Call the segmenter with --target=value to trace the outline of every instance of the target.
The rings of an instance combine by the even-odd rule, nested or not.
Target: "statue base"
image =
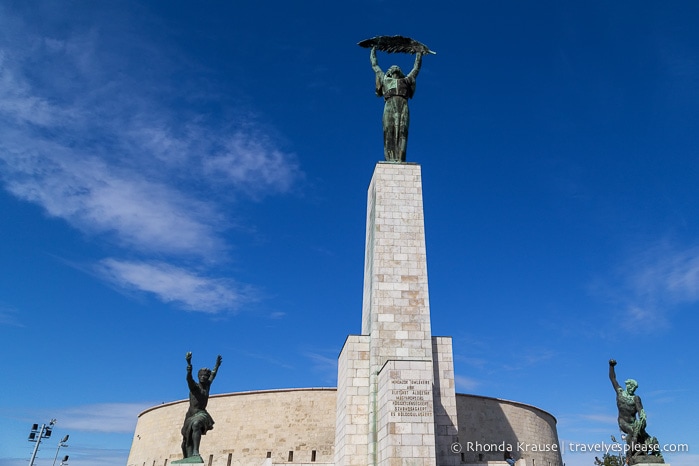
[[[171,464],[203,464],[204,462],[201,456],[200,455],[196,455],[194,456],[188,457],[180,460],[172,461]]]
[[[642,455],[632,458],[631,466],[656,466],[660,465],[669,466],[669,464],[665,463],[663,458],[661,456]]]

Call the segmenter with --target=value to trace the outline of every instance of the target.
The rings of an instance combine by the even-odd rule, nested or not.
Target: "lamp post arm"
[[[69,446],[65,444],[64,441],[60,441],[57,448],[53,463],[53,466],[55,466],[57,459],[58,454],[61,447],[65,447]]]

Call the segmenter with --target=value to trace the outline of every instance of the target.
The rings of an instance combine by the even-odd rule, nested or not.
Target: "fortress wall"
[[[212,455],[211,466],[258,466],[283,463],[296,465],[333,464],[335,434],[336,388],[311,388],[233,393],[211,396],[208,409],[215,421],[215,428],[202,438],[202,456],[207,466]],[[515,446],[515,457],[524,460],[517,463],[529,466],[562,466],[559,452],[516,452],[517,442],[533,445],[558,444],[555,417],[535,407],[505,400],[471,395],[457,394],[456,399],[458,413],[459,441],[464,447],[463,459],[466,464],[478,462],[478,452],[466,451],[467,442],[486,444],[506,442]],[[127,466],[166,466],[182,457],[180,429],[188,406],[187,399],[152,407],[139,415]],[[481,452],[483,461],[502,460],[502,452]],[[289,451],[293,451],[293,460],[289,461]],[[315,461],[311,461],[314,449],[316,453]],[[266,461],[268,451],[272,457]]]
[[[207,410],[215,421],[214,428],[203,437],[200,450],[205,465],[209,465],[210,455],[213,455],[211,466],[233,466],[262,465],[269,454],[273,463],[289,463],[289,451],[293,452],[292,463],[332,463],[335,435],[336,389],[314,388],[309,389],[276,390],[236,393],[210,396]],[[182,458],[180,430],[188,407],[188,399],[153,407],[139,415],[127,466],[164,466]]]
[[[503,460],[503,451],[495,447],[503,444],[512,446],[514,458],[522,460],[528,466],[563,466],[556,426],[556,419],[550,414],[536,407],[520,403],[493,398],[470,395],[457,394],[456,398],[458,414],[459,439],[462,449],[461,453],[463,463]]]

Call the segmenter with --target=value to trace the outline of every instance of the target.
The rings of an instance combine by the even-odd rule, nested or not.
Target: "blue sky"
[[[347,334],[360,333],[366,191],[375,163],[382,158],[381,100],[375,97],[368,52],[355,44],[375,35],[403,34],[424,42],[438,54],[425,58],[412,102],[408,160],[422,164],[433,334],[453,336],[458,391],[515,400],[539,406],[557,416],[561,442],[607,442],[617,432],[614,394],[607,377],[607,359],[615,356],[620,380],[635,377],[649,417],[649,432],[665,444],[688,443],[691,452],[665,456],[675,466],[699,463],[697,344],[699,289],[699,45],[699,5],[693,2],[519,1],[350,2],[4,1],[0,3],[0,325],[3,344],[3,395],[0,400],[0,466],[26,465],[34,445],[26,440],[31,424],[58,418],[54,438],[41,446],[38,465],[52,461],[58,438],[70,433],[70,465],[125,465],[138,412],[149,406],[186,397],[184,353],[192,350],[194,366],[212,366],[218,353],[224,360],[212,392],[336,385],[336,359]],[[412,57],[379,54],[379,64],[411,67]],[[567,466],[592,465],[591,455],[566,452]]]

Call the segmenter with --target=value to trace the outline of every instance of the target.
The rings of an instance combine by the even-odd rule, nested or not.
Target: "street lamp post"
[[[53,427],[56,423],[56,419],[52,419],[48,425],[42,424],[40,428],[39,428],[38,424],[34,424],[30,432],[28,440],[31,441],[36,442],[36,445],[33,451],[30,461],[29,466],[33,466],[35,458],[37,453],[42,439],[50,437],[52,432]]]
[[[53,466],[55,466],[58,454],[61,447],[68,447],[67,441],[69,437],[69,435],[65,435],[61,441],[58,444],[53,464]],[[66,455],[64,459],[61,463],[61,464],[69,458]]]

